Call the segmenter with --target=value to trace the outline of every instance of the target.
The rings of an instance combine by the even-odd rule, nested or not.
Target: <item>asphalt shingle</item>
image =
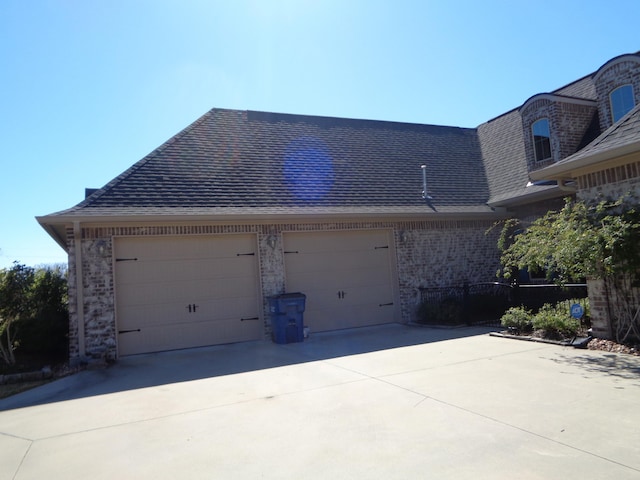
[[[427,165],[428,190],[436,209],[474,211],[484,206],[488,198],[488,189],[476,130],[452,127],[217,109],[213,109],[81,203],[64,213],[94,213],[100,210],[161,209],[173,208],[208,209],[344,208],[359,209],[363,208],[412,207],[424,208],[421,165]]]

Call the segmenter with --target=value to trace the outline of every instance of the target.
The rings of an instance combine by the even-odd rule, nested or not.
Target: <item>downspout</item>
[[[80,359],[85,356],[85,332],[84,309],[83,280],[81,233],[80,222],[76,221],[73,223],[74,241],[75,253],[74,251],[75,261],[76,291],[76,311],[78,326],[78,346]]]

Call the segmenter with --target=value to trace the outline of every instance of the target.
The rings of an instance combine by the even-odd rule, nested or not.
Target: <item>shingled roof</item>
[[[77,220],[120,217],[149,219],[154,218],[203,216],[229,219],[295,215],[354,216],[491,215],[492,207],[505,207],[562,195],[556,186],[530,184],[529,179],[550,178],[541,174],[621,141],[627,128],[632,129],[631,120],[616,126],[614,130],[562,162],[530,174],[527,165],[522,119],[517,108],[482,124],[476,129],[392,122],[219,109],[213,109],[73,208],[38,218],[41,223],[61,223]],[[552,91],[553,95],[592,101],[597,98],[592,74]],[[422,164],[426,166],[429,202],[422,197]],[[590,127],[579,149],[600,132]]]
[[[525,143],[522,119],[518,109],[514,109],[484,123],[477,128],[488,181],[490,196],[488,203],[496,207],[512,205],[559,195],[557,186],[537,185],[529,183],[529,174],[525,149]],[[553,95],[585,100],[596,100],[595,88],[591,74],[551,92]]]
[[[58,216],[204,214],[224,215],[261,214],[334,214],[463,213],[487,213],[488,187],[476,130],[454,127],[217,109],[213,109],[75,207],[53,215]],[[428,193],[434,198],[429,204],[422,196],[423,185],[421,167],[427,165]]]

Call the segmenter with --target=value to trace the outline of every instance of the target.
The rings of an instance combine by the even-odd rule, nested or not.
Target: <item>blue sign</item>
[[[576,303],[571,305],[570,310],[571,316],[577,319],[581,319],[584,314],[584,309],[581,305]]]

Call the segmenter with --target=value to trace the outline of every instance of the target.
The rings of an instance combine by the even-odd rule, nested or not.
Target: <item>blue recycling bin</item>
[[[303,342],[304,338],[304,334],[303,313],[305,309],[306,295],[298,292],[294,293],[287,293],[275,296],[268,297],[272,331],[272,340],[276,343],[281,344]]]

